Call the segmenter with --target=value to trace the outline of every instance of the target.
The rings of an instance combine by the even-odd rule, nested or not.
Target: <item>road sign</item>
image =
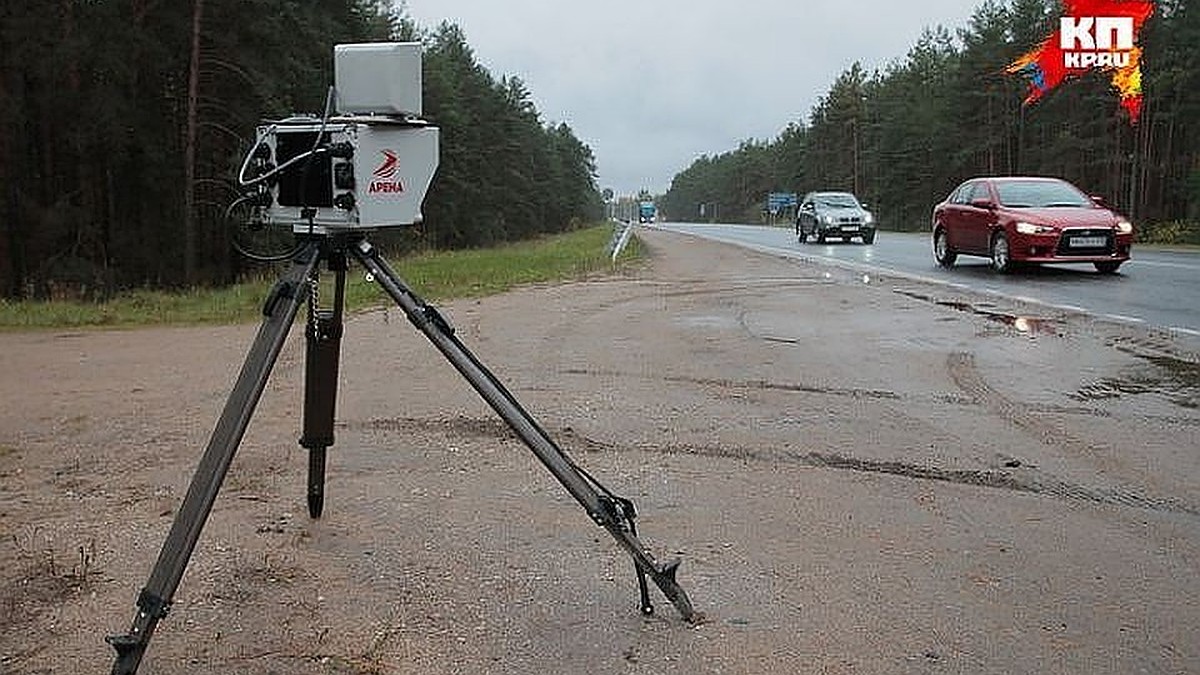
[[[798,203],[797,193],[793,193],[774,192],[768,194],[768,211],[776,212],[784,208],[795,207]]]
[[[768,194],[767,207],[767,211],[773,217],[788,209],[797,207],[798,202],[796,193],[773,192]]]

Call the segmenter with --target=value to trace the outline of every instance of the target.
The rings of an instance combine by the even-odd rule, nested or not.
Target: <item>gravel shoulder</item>
[[[659,558],[682,557],[679,579],[709,623],[689,628],[655,589],[656,615],[641,617],[631,563],[396,308],[367,311],[347,321],[324,517],[313,522],[304,509],[305,453],[298,445],[303,375],[303,333],[293,329],[171,608],[150,645],[141,673],[942,673],[1195,673],[1200,665],[1200,351],[1177,336],[920,284],[815,266],[642,227],[650,259],[631,273],[441,305],[463,341],[496,373],[569,454],[613,491],[638,503],[640,536]],[[98,332],[0,334],[0,674],[108,672],[113,656],[103,636],[123,632],[256,328],[239,326]]]

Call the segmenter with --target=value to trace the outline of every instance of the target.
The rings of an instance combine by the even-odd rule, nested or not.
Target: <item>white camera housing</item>
[[[422,63],[420,42],[405,43],[368,43],[336,45],[334,49],[334,78],[337,95],[336,110],[343,115],[375,115],[417,117],[422,116]]]

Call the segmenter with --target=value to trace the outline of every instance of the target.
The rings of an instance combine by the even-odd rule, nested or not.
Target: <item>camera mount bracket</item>
[[[263,306],[263,320],[146,584],[138,596],[136,616],[128,633],[107,638],[117,653],[112,671],[113,675],[135,674],[160,619],[165,617],[225,477],[301,305],[308,301],[302,447],[309,449],[308,502],[310,517],[319,518],[324,506],[325,449],[333,444],[334,414],[344,303],[344,281],[349,257],[360,263],[405,314],[519,437],[598,525],[604,527],[633,559],[643,614],[653,614],[646,577],[651,579],[686,621],[696,625],[704,620],[675,578],[679,562],[659,563],[637,537],[633,502],[613,494],[573,463],[492,372],[459,340],[450,324],[440,312],[416,295],[395,272],[361,232],[303,236],[290,268],[276,284]],[[315,294],[322,262],[336,275],[332,310],[318,310]]]

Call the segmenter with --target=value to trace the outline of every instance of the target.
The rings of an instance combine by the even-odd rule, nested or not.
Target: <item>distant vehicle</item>
[[[825,243],[828,238],[839,238],[846,243],[855,238],[860,238],[863,244],[872,244],[875,238],[876,226],[873,214],[852,193],[823,191],[807,193],[797,209],[795,225],[796,234],[800,243],[805,243],[810,236],[820,243]]]
[[[643,201],[639,203],[638,211],[639,215],[638,223],[642,223],[653,224],[657,218],[657,211],[655,203],[652,201]]]
[[[1105,206],[1100,198],[1090,196],[1065,180],[1041,177],[982,177],[963,182],[941,203],[934,208],[932,218],[933,253],[936,260],[943,267],[952,267],[958,255],[988,256],[995,271],[1005,273],[1022,264],[1090,263],[1101,273],[1114,273],[1129,258],[1135,229],[1129,220]]]

